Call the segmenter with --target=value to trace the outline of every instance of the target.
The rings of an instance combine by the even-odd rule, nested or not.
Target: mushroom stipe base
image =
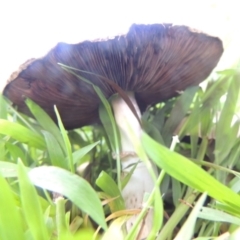
[[[134,139],[136,136],[139,140],[141,137],[142,130],[139,122],[126,103],[121,97],[115,96],[111,101],[113,109],[116,122],[118,126],[120,135],[121,143],[121,154],[122,176],[126,176],[130,172],[132,168],[136,166],[128,182],[122,191],[122,195],[125,202],[126,209],[142,209],[144,202],[144,195],[147,193],[151,193],[154,187],[154,182],[145,163],[141,161],[135,152],[135,146]],[[142,239],[147,237],[152,228],[153,214],[153,209],[150,209],[144,219],[140,225],[139,234],[137,239]],[[139,118],[141,117],[141,114],[139,108],[135,99],[133,93],[128,93],[128,96],[134,106]],[[127,231],[129,231],[138,217],[139,216],[135,215],[128,220],[126,224]],[[154,165],[153,168],[157,168]]]

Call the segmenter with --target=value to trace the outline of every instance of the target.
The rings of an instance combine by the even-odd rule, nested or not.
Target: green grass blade
[[[224,95],[226,93],[226,89],[228,89],[229,83],[229,76],[231,76],[231,74],[228,75],[228,74],[222,72],[219,76],[217,81],[209,81],[208,84],[206,92],[203,94],[202,98],[202,102],[208,104],[214,105],[219,102],[219,100],[223,94]]]
[[[65,240],[65,238],[68,232],[68,228],[67,224],[65,220],[65,200],[63,198],[59,198],[57,199],[56,200],[56,221],[58,237],[58,240]]]
[[[43,138],[38,134],[21,125],[20,124],[11,122],[6,120],[0,119],[0,134],[3,134],[11,137],[17,140],[22,143],[24,143],[30,146],[30,147],[34,147],[40,149],[45,149],[46,146],[45,145]]]
[[[153,207],[154,211],[153,218],[153,225],[150,233],[148,238],[147,238],[148,240],[155,239],[157,234],[161,228],[163,223],[164,210],[163,201],[161,194],[161,193],[159,190],[159,186],[163,180],[165,173],[166,172],[162,171],[161,172],[156,182],[155,181],[155,186],[153,199],[154,199]],[[150,196],[151,198],[151,195]]]
[[[24,164],[27,165],[27,162],[26,155],[20,147],[16,145],[11,143],[12,142],[6,142],[5,146],[7,150],[8,150],[11,157],[14,161],[16,164],[19,158],[20,159],[21,159]]]
[[[162,144],[165,145],[164,139],[163,138],[160,132],[157,128],[154,123],[152,123],[142,120],[143,128],[145,132],[153,138],[153,139]],[[154,119],[155,121],[157,120],[155,119]]]
[[[12,163],[10,162],[0,161],[0,176],[2,176],[6,178],[12,177],[16,177],[18,176],[17,171],[17,164]]]
[[[110,104],[102,98],[103,104],[100,105],[99,110],[99,115],[102,123],[109,139],[109,141],[111,145],[112,150],[114,150],[115,152],[116,146],[116,141],[115,136],[118,136],[118,132],[116,124],[114,119],[112,110]],[[117,145],[120,146],[120,142],[118,138],[117,143]],[[100,93],[98,94],[102,97]]]
[[[198,200],[196,204],[193,209],[189,215],[187,219],[180,230],[177,235],[174,239],[175,240],[183,240],[181,239],[187,240],[191,240],[194,232],[194,228],[199,212],[200,212],[203,205],[207,197],[207,194],[205,193],[204,192]]]
[[[96,146],[100,143],[100,141],[96,141],[98,142],[93,143],[81,148],[82,149],[79,149],[74,152],[73,153],[73,160],[74,164],[80,165],[81,163],[81,159],[88,153]]]
[[[61,167],[67,169],[67,167],[68,169],[67,162],[65,159],[64,154],[61,147],[60,147],[59,143],[52,134],[46,131],[42,131],[43,134],[45,139],[47,148],[52,165],[55,166]]]
[[[60,66],[65,70],[79,78],[81,80],[91,85],[99,97],[103,105],[99,107],[99,112],[100,118],[105,129],[108,134],[108,137],[110,137],[110,142],[113,152],[114,150],[116,154],[117,170],[117,181],[119,189],[122,189],[121,182],[121,171],[120,150],[120,144],[118,130],[116,123],[114,119],[112,109],[108,101],[105,96],[102,92],[99,87],[95,86],[92,82],[81,76],[76,74],[73,70],[79,70],[59,63]],[[130,103],[131,105],[131,100]]]
[[[216,150],[215,148],[216,163],[220,164],[229,153],[233,147],[235,143],[235,141],[234,141],[237,137],[238,131],[237,131],[232,128],[231,128],[233,117],[236,112],[236,106],[239,98],[240,80],[240,75],[236,73],[232,76],[232,80],[229,87],[227,95],[227,98],[224,104],[224,106],[221,112],[221,115],[216,127]],[[228,141],[225,140],[228,139]]]
[[[35,185],[48,190],[59,193],[67,197],[77,206],[83,211],[90,215],[93,219],[95,221],[104,229],[106,229],[106,225],[102,207],[99,199],[96,193],[87,181],[76,175],[63,169],[55,167],[49,166],[50,167],[44,166],[45,167],[40,167],[32,169],[29,173],[30,179]]]
[[[4,141],[0,139],[0,160],[4,160],[7,152],[6,149],[5,145],[6,145],[5,141]]]
[[[25,240],[24,235],[24,230],[22,222],[24,220],[20,218],[20,213],[17,208],[17,205],[13,196],[13,194],[10,187],[4,178],[0,176],[0,190],[1,188],[0,195],[0,239],[3,240]]]
[[[44,129],[45,130],[52,134],[58,142],[62,148],[64,150],[65,150],[65,146],[60,132],[59,129],[55,123],[49,116],[41,107],[31,100],[29,99],[28,98],[25,102],[33,115],[37,120],[38,122]]]
[[[117,178],[118,188],[122,190],[121,181],[121,169],[120,150],[121,146],[119,134],[118,130],[113,114],[112,109],[109,103],[101,91],[98,87],[93,86],[98,95],[102,102],[102,105],[100,105],[99,110],[99,115],[102,123],[109,139],[113,152],[114,150],[116,155],[117,171]]]
[[[162,169],[163,169],[170,175],[181,182],[193,188],[202,192],[206,192],[212,197],[233,207],[238,214],[240,214],[240,196],[224,185],[222,184],[198,166],[183,156],[166,148],[167,147],[162,146],[149,137],[145,132],[142,137],[142,141],[144,148],[151,159]],[[198,180],[201,179],[201,181]]]
[[[72,172],[76,171],[74,169],[73,159],[72,150],[71,144],[66,131],[63,124],[61,120],[61,118],[58,111],[56,106],[54,106],[54,110],[56,114],[58,122],[58,123],[62,137],[64,141],[66,152],[67,153],[68,165],[71,172]]]
[[[189,195],[187,192],[186,196],[181,203],[177,207],[173,213],[165,224],[160,231],[158,235],[157,240],[173,239],[172,238],[172,236],[175,231],[176,228],[179,223],[184,217],[189,210],[191,205],[194,202],[198,195],[192,191],[191,191]]]
[[[0,96],[0,119],[7,119],[7,104],[5,100],[3,95],[1,93]]]
[[[170,101],[165,102],[163,107],[157,108],[156,113],[151,116],[152,117],[151,122],[160,133],[162,133],[164,125],[166,121],[166,116],[168,116],[171,111],[171,110],[173,107],[174,101],[170,100]],[[142,117],[143,121],[144,121],[144,117],[146,120],[146,116],[150,113],[146,112],[148,113],[144,113]]]
[[[210,208],[208,207],[203,207],[201,211],[200,213],[199,211],[198,217],[209,221],[220,222],[226,222],[238,225],[240,226],[240,218],[229,214],[219,210]]]
[[[123,190],[125,186],[126,186],[130,179],[138,164],[137,162],[135,165],[134,163],[132,167],[131,168],[131,169],[121,181],[122,183],[121,184]]]
[[[179,124],[185,116],[188,110],[197,91],[199,87],[198,86],[194,86],[187,89],[184,92],[177,100],[170,114],[170,116],[166,122],[163,128],[162,136],[166,145],[166,146],[170,146],[170,144],[172,140],[172,138],[171,138],[174,132],[179,125]]]
[[[35,188],[30,181],[26,170],[22,163],[19,160],[18,167],[18,171],[21,201],[25,218],[32,235],[33,239],[38,240],[48,240],[49,238],[47,229],[44,220],[44,216],[43,212],[41,208],[40,201]],[[42,178],[44,175],[43,173]]]
[[[111,202],[111,210],[112,212],[121,210],[125,209],[125,206],[123,198],[122,198],[120,190],[119,191],[118,187],[115,182],[106,172],[102,171],[96,181],[97,186],[103,190],[106,194],[113,198],[117,197],[116,199]]]
[[[175,206],[178,206],[179,204],[179,199],[182,199],[183,198],[182,185],[180,182],[173,178],[171,178],[172,185],[173,197],[173,202]]]

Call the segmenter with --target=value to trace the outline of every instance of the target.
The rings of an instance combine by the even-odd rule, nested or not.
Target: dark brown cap
[[[191,29],[185,26],[177,26],[170,24],[137,25],[135,23],[125,35],[120,35],[110,39],[103,39],[92,41],[86,41],[76,44],[59,43],[42,58],[38,59],[31,59],[20,67],[20,71],[13,73],[3,92],[18,108],[22,112],[30,114],[24,102],[26,97],[31,99],[40,105],[52,118],[56,121],[53,105],[57,106],[64,124],[67,129],[75,128],[94,123],[98,118],[98,109],[100,101],[92,86],[82,81],[72,74],[62,69],[57,63],[60,63],[102,76],[114,82],[124,90],[134,92],[139,106],[143,110],[149,105],[171,98],[189,86],[196,85],[206,79],[218,62],[223,52],[222,42],[218,38],[209,36]],[[77,73],[89,80],[100,88],[107,98],[116,93],[115,89],[108,82],[93,74],[79,72]]]

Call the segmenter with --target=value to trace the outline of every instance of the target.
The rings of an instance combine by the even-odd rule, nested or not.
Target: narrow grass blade
[[[46,131],[42,131],[43,134],[45,139],[47,148],[52,165],[55,166],[61,167],[67,169],[68,167],[68,165],[61,147],[60,147],[59,143],[54,137],[52,134]]]
[[[110,207],[112,212],[121,210],[125,209],[125,206],[123,198],[122,198],[120,190],[119,191],[118,187],[115,182],[106,172],[102,171],[96,181],[97,186],[101,188],[105,193],[111,197],[117,197],[115,200],[110,203]]]
[[[38,240],[47,240],[49,239],[48,232],[46,226],[44,222],[44,215],[42,210],[41,207],[39,198],[35,188],[30,181],[26,170],[22,163],[19,160],[18,167],[18,173],[20,190],[21,194],[20,196],[24,215],[25,215],[26,221],[33,238],[33,239]],[[44,175],[43,173],[42,178]]]
[[[162,107],[157,109],[155,114],[152,116],[153,118],[151,122],[157,129],[161,134],[166,120],[166,116],[168,116],[173,107],[174,101],[167,101]],[[146,113],[144,113],[142,117],[143,118]]]
[[[0,134],[8,135],[9,136],[17,140],[22,143],[24,143],[32,147],[34,147],[38,149],[45,149],[45,144],[43,138],[38,134],[21,125],[17,123],[11,122],[6,120],[0,119]]]
[[[113,113],[111,107],[109,103],[99,88],[94,87],[94,88],[102,102],[102,103],[99,108],[99,112],[100,118],[108,137],[111,145],[112,151],[115,151],[116,156],[117,168],[117,178],[118,188],[122,190],[121,181],[121,168],[120,151],[121,145],[120,138],[117,126],[113,116]]]
[[[110,104],[104,100],[104,105],[102,104],[100,105],[99,110],[99,115],[102,123],[109,139],[109,141],[111,145],[112,150],[115,150],[116,146],[114,145],[116,145],[115,140],[116,142],[115,136],[117,132],[117,127],[114,119],[112,110]],[[118,138],[118,143],[120,147],[120,144],[119,140]]]
[[[198,217],[209,221],[220,222],[226,222],[238,225],[240,226],[240,218],[238,217],[233,216],[229,214],[219,210],[210,208],[208,207],[203,207],[201,211],[200,213],[199,211]]]
[[[170,114],[170,116],[166,122],[163,128],[162,136],[166,145],[166,146],[170,146],[171,141],[172,139],[171,138],[174,132],[179,125],[179,124],[185,116],[196,93],[199,87],[198,86],[194,86],[187,89],[184,92],[177,100]]]
[[[59,198],[57,199],[56,200],[56,223],[58,236],[58,240],[64,240],[68,232],[69,234],[67,223],[66,225],[65,216],[65,200],[63,198]]]
[[[228,89],[229,83],[229,76],[230,76],[236,71],[229,73],[227,73],[221,72],[218,77],[218,80],[216,81],[209,81],[208,84],[206,92],[204,93],[202,97],[202,101],[203,103],[207,103],[209,105],[214,105],[219,102],[219,99],[226,93],[226,89]]]
[[[177,153],[171,151],[165,147],[160,145],[144,133],[142,137],[142,141],[144,148],[149,156],[160,168],[165,170],[168,174],[185,184],[189,186],[202,192],[206,192],[212,197],[231,206],[231,207],[235,209],[236,213],[240,214],[240,196],[224,185],[219,182],[214,178],[198,166],[183,156]],[[201,179],[201,181],[198,180]]]
[[[38,122],[44,129],[45,130],[52,134],[58,142],[62,148],[64,151],[65,149],[65,147],[64,142],[59,129],[55,123],[49,116],[41,107],[31,100],[30,99],[26,99],[26,103],[31,112],[37,120]]]
[[[63,124],[61,120],[61,118],[57,109],[55,105],[54,108],[54,109],[57,116],[58,123],[63,140],[64,140],[65,148],[67,155],[67,159],[69,160],[68,165],[71,172],[74,172],[74,166],[73,162],[72,149],[71,144],[66,131]]]
[[[120,176],[121,172],[120,153],[119,155],[120,148],[120,144],[118,131],[115,120],[114,119],[112,110],[110,105],[104,94],[102,92],[98,86],[96,86],[90,81],[83,77],[76,74],[73,70],[79,71],[82,72],[82,70],[79,70],[59,63],[60,66],[65,70],[71,73],[86,83],[90,84],[93,88],[101,100],[101,101],[103,105],[99,107],[99,112],[100,118],[105,129],[108,134],[108,137],[110,137],[110,143],[113,151],[115,151],[117,158],[116,160],[117,164],[117,181],[119,189],[122,189]],[[118,85],[113,82],[108,80],[109,79],[104,79],[106,82],[107,80],[110,85],[112,83],[119,93],[121,92],[121,95],[125,101],[129,103],[128,104],[130,108],[133,112],[137,119],[139,120],[138,116],[136,113],[135,109],[132,105],[131,101],[129,101],[128,96],[126,99],[126,95],[124,92]],[[110,128],[108,127],[111,126]]]
[[[181,187],[181,183],[175,179],[173,178],[171,178],[172,186],[173,198],[173,202],[175,206],[175,207],[179,205],[179,199],[182,199],[183,195],[183,193]]]
[[[154,211],[153,218],[153,225],[150,233],[148,238],[147,238],[148,240],[155,239],[157,234],[161,228],[163,223],[164,210],[163,201],[161,194],[160,190],[159,192],[159,187],[158,187],[162,181],[165,174],[162,170],[158,179],[155,184],[156,186],[154,191],[154,195],[153,197],[154,201],[153,206]],[[150,207],[151,209],[151,206]]]
[[[191,190],[188,192],[183,200],[185,202],[180,203],[172,214],[168,220],[164,225],[160,231],[157,237],[157,240],[159,240],[172,239],[172,235],[175,231],[176,228],[179,223],[185,216],[190,208],[190,205],[194,202],[198,195]],[[184,204],[187,203],[189,204]]]
[[[91,144],[81,148],[82,149],[79,149],[74,152],[73,152],[72,156],[73,154],[73,163],[79,165],[81,164],[81,159],[88,153],[96,146],[101,142],[98,141],[96,142]]]
[[[0,96],[0,119],[7,119],[7,104],[5,100],[3,95],[1,93]]]
[[[0,189],[1,187],[0,196],[0,239],[3,240],[17,239],[18,240],[25,240],[24,234],[24,230],[22,222],[23,220],[20,216],[20,210],[19,212],[17,208],[18,208],[13,196],[13,194],[10,187],[4,178],[0,176]]]
[[[183,240],[181,239],[187,240],[191,240],[194,232],[194,227],[199,213],[207,197],[207,194],[205,193],[204,192],[198,200],[196,204],[185,222],[181,228],[177,235],[174,239],[175,240]]]
[[[121,181],[122,183],[121,184],[123,190],[125,186],[126,186],[130,179],[138,164],[139,163],[137,163],[133,165],[131,169]]]
[[[220,164],[229,153],[233,147],[234,143],[236,142],[232,141],[237,138],[238,131],[235,130],[231,128],[234,114],[235,114],[236,110],[236,106],[239,98],[240,81],[240,75],[236,74],[232,76],[232,80],[229,87],[226,102],[225,100],[224,106],[221,113],[219,121],[217,122],[216,131],[216,150],[215,148],[216,163]]]
[[[6,153],[7,153],[5,145],[6,145],[5,141],[1,140],[0,141],[0,160],[4,160],[5,158]]]
[[[93,219],[95,221],[104,229],[106,229],[106,225],[102,207],[99,199],[96,193],[87,181],[76,175],[63,169],[51,166],[43,166],[45,167],[40,167],[32,169],[29,174],[31,180],[35,185],[48,190],[59,193],[65,196],[73,202],[77,206],[83,211],[90,215]]]
[[[22,149],[18,146],[10,142],[6,142],[5,146],[6,148],[9,152],[12,159],[16,164],[19,158],[20,159],[21,159],[24,164],[27,165],[26,153],[24,153]]]

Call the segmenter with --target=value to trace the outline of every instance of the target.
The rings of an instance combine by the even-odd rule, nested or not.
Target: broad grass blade
[[[17,123],[12,122],[2,119],[0,119],[0,134],[8,135],[9,136],[13,138],[22,143],[24,143],[30,146],[30,147],[34,147],[38,149],[45,149],[45,143],[41,135],[38,134],[21,125]]]
[[[0,184],[1,188],[0,195],[0,239],[3,240],[25,240],[24,234],[24,230],[22,222],[23,220],[20,215],[20,211],[18,211],[18,207],[15,200],[11,189],[6,180],[1,176],[0,177]]]
[[[125,209],[125,206],[123,198],[122,198],[120,190],[119,190],[117,185],[115,182],[106,172],[102,171],[96,181],[97,186],[101,188],[105,193],[111,197],[115,198],[116,196],[116,199],[111,202],[111,208],[112,212],[121,210]]]
[[[151,159],[162,169],[163,169],[170,175],[181,182],[199,191],[204,192],[206,191],[210,196],[230,206],[235,210],[237,214],[240,214],[240,196],[214,178],[201,168],[183,156],[166,148],[167,147],[162,146],[149,137],[145,132],[142,137],[143,147]]]
[[[96,193],[87,181],[77,175],[63,169],[57,167],[49,166],[43,166],[30,170],[29,175],[31,180],[35,185],[48,190],[64,195],[83,211],[91,216],[103,229],[107,228],[102,208],[101,203]]]
[[[19,161],[18,166],[18,173],[20,190],[21,196],[20,194],[23,211],[24,214],[30,231],[34,240],[49,240],[48,231],[44,221],[44,215],[42,210],[39,198],[35,188],[32,184],[28,176],[27,171],[21,162],[22,161]],[[44,176],[43,174],[42,177]]]

